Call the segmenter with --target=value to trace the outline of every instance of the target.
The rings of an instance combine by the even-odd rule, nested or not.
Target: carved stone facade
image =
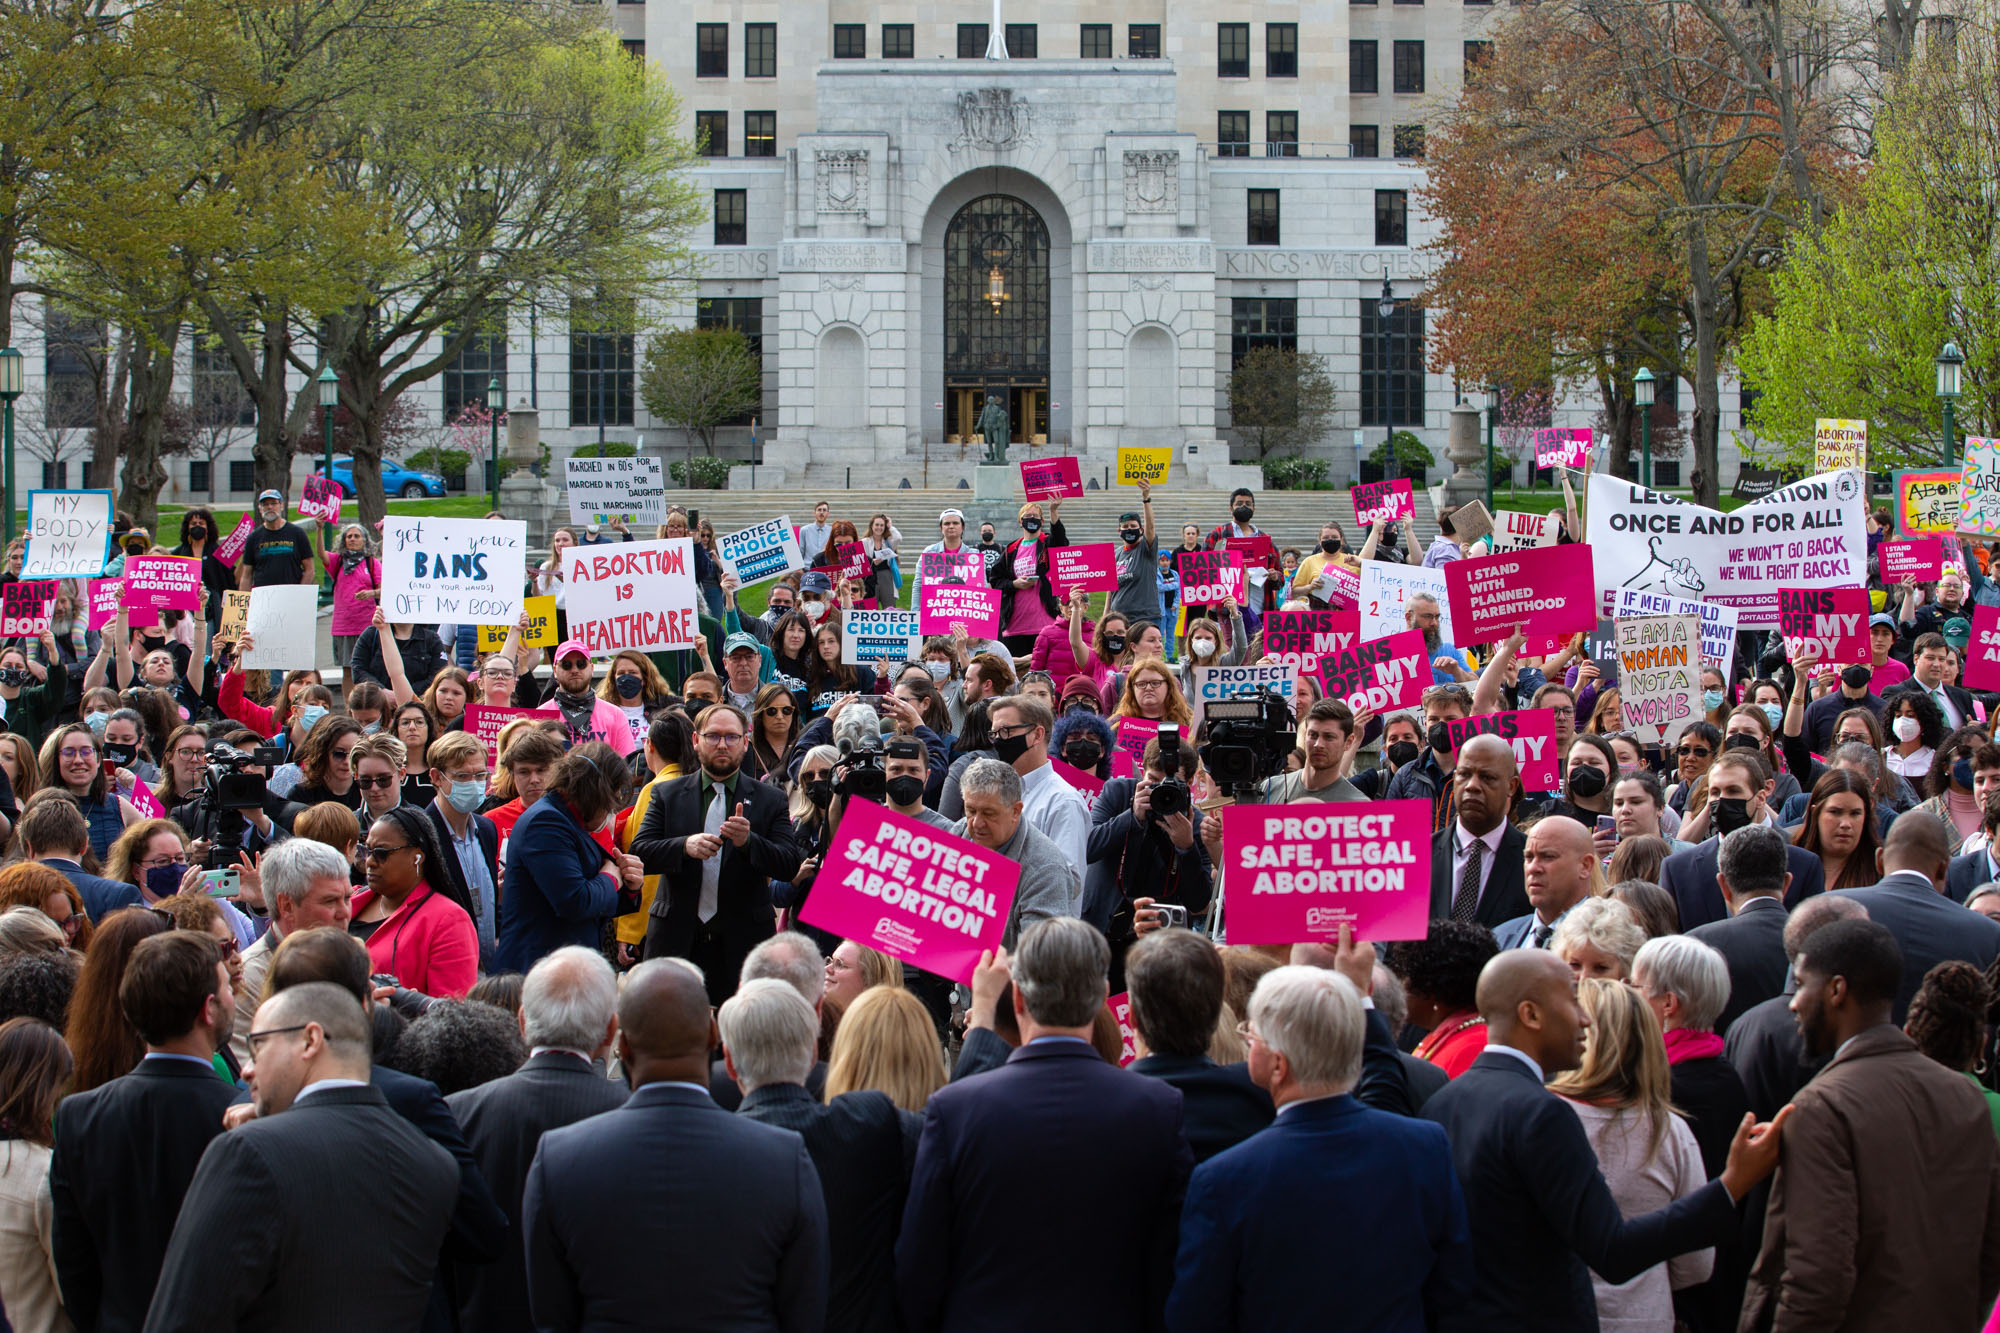
[[[842,149],[822,149],[815,152],[815,210],[818,215],[866,214],[868,210],[869,178],[869,154],[864,150]]]
[[[1124,153],[1125,179],[1125,213],[1130,214],[1173,214],[1180,210],[1179,172],[1180,154],[1171,150],[1129,150]]]

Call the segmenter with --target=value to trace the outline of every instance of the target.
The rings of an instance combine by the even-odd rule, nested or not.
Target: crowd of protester
[[[2000,754],[1984,695],[1959,685],[1973,604],[2000,604],[1977,549],[1935,584],[1874,585],[1873,662],[1834,671],[1760,633],[1704,674],[1704,716],[1664,747],[1623,728],[1615,668],[1575,640],[1537,660],[1522,643],[1453,644],[1435,599],[1404,604],[1433,674],[1419,708],[1377,717],[1298,680],[1289,756],[1250,794],[1269,804],[1426,800],[1432,813],[1429,932],[1390,944],[1229,945],[1220,786],[1191,706],[1198,667],[1259,663],[1270,612],[1335,606],[1363,559],[1439,566],[1486,543],[1377,524],[1356,549],[1335,520],[1302,552],[1259,530],[1253,492],[1163,547],[1145,486],[1115,530],[1118,587],[1101,602],[1050,590],[1050,550],[1072,540],[1058,502],[1021,505],[1011,532],[947,509],[921,549],[884,514],[836,518],[824,501],[798,535],[807,562],[746,611],[703,523],[675,509],[659,535],[693,538],[701,635],[693,649],[593,656],[566,631],[562,551],[632,537],[622,524],[560,529],[525,592],[557,598],[559,645],[544,655],[519,624],[484,652],[480,627],[388,622],[372,533],[349,524],[320,555],[273,491],[234,571],[216,555],[216,516],[189,510],[175,552],[202,558],[207,611],[87,630],[79,588],[64,584],[47,634],[0,644],[0,1299],[13,1329],[1079,1329],[1689,1330],[1982,1329],[2000,1293],[2000,848]],[[852,802],[863,799],[975,843],[1019,869],[1002,939],[961,985],[814,926],[806,908]],[[928,637],[910,662],[843,664],[838,608],[911,595],[927,553],[974,551],[1004,604],[995,638]],[[247,672],[221,612],[229,588],[324,581],[333,591],[333,671]],[[1492,734],[1454,746],[1448,720],[1528,706],[1554,710],[1559,786],[1527,792],[1512,747]],[[1247,555],[1241,603],[1181,607],[1181,558],[1226,545]],[[467,719],[472,706],[524,708],[488,745]],[[1165,728],[1114,776],[1129,719]],[[121,528],[116,558],[168,549]],[[838,567],[858,542],[868,576]]]

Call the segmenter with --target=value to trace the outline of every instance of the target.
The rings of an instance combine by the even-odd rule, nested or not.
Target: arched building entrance
[[[998,395],[1007,409],[1012,443],[1046,440],[1049,433],[1051,342],[1050,235],[1038,211],[1017,197],[995,192],[977,197],[959,208],[945,228],[942,326],[944,331],[945,428],[948,435],[971,436],[986,396]]]

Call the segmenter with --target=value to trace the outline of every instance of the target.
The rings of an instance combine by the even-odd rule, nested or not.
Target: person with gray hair
[[[602,1063],[616,1033],[617,977],[601,952],[575,945],[558,948],[539,960],[524,978],[519,1028],[530,1053],[526,1062],[506,1077],[458,1092],[446,1099],[494,1196],[509,1221],[504,1255],[519,1255],[525,1242],[520,1222],[526,1177],[544,1132],[623,1106],[628,1094],[622,1083],[606,1078]],[[525,1276],[518,1262],[457,1265],[454,1284],[461,1327],[507,1333],[533,1333]]]
[[[1716,950],[1726,962],[1730,983],[1728,998],[1712,1023],[1712,1031],[1725,1035],[1740,1014],[1784,991],[1788,970],[1783,938],[1787,915],[1783,899],[1791,881],[1787,838],[1774,826],[1759,824],[1741,828],[1721,839],[1716,877],[1730,916],[1690,929],[1686,935]]]
[[[1730,986],[1729,968],[1719,951],[1683,934],[1649,940],[1639,951],[1633,963],[1632,980],[1660,1021],[1669,1065],[1672,1103],[1688,1122],[1701,1153],[1706,1174],[1713,1178],[1726,1161],[1730,1140],[1750,1105],[1740,1077],[1723,1057],[1724,1043],[1713,1028],[1728,999]]]
[[[1101,1058],[1089,1039],[1105,1002],[1110,950],[1102,935],[1080,919],[1056,916],[1023,931],[1018,954],[983,955],[981,968],[1011,969],[1022,1045],[998,1070],[949,1084],[929,1098],[895,1261],[906,1322],[910,1329],[1040,1327],[1057,1311],[1063,1327],[1106,1329],[1158,1328],[1173,1269],[1175,1235],[1192,1157],[1182,1126],[1180,1091],[1157,1079],[1136,1077]],[[1092,1255],[1090,1263],[1040,1265],[1026,1282],[1016,1256],[986,1238],[1034,1234],[1038,1253]]]
[[[747,1096],[771,1084],[794,1084],[803,1089],[804,1079],[812,1064],[819,1031],[819,1016],[791,983],[774,977],[744,978],[735,995],[723,1003],[717,1014],[725,1064],[731,1078]]]
[[[817,1058],[820,1017],[825,991],[825,959],[814,940],[798,931],[785,931],[760,943],[747,955],[740,970],[739,985],[756,980],[777,980],[791,987],[803,999],[815,1015],[815,1057],[800,1080],[816,1100],[823,1097],[827,1074],[827,1062]],[[734,1112],[741,1108],[744,1090],[728,1069],[724,1058],[711,1062],[709,1084],[711,1096],[722,1109]]]
[[[1013,948],[1029,928],[1048,919],[1076,916],[1081,907],[1082,865],[1068,860],[1058,845],[1023,817],[1023,791],[1021,778],[1010,765],[997,759],[979,759],[966,768],[961,783],[965,817],[952,825],[950,830],[1016,862],[1020,870],[1015,898],[1003,937],[1003,947]]]
[[[1200,1165],[1193,1174],[1180,1227],[1180,1254],[1166,1316],[1171,1328],[1274,1328],[1292,1325],[1333,1286],[1362,1302],[1343,1311],[1356,1327],[1426,1328],[1428,1311],[1455,1308],[1473,1285],[1473,1268],[1467,1211],[1452,1166],[1450,1145],[1442,1126],[1366,1107],[1351,1095],[1361,1073],[1364,1032],[1363,1000],[1348,978],[1321,967],[1289,965],[1265,974],[1251,997],[1247,1024],[1250,1075],[1273,1096],[1279,1115],[1272,1128]],[[1328,1209],[1328,1198],[1367,1199],[1364,1209]]]
[[[241,983],[237,998],[247,1013],[263,995],[265,981],[276,949],[285,937],[296,931],[322,926],[346,929],[350,916],[351,883],[349,863],[339,849],[305,838],[291,838],[264,852],[259,865],[262,888],[269,913],[269,929],[242,953]],[[231,1036],[230,1047],[239,1067],[250,1064],[246,1022]]]

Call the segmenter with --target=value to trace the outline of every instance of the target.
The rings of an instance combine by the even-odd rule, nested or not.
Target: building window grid
[[[53,429],[92,427],[96,422],[97,358],[103,356],[109,337],[107,324],[70,314],[59,307],[49,306],[45,316],[44,365],[44,426]]]
[[[1246,23],[1219,23],[1218,28],[1218,76],[1224,78],[1248,78],[1250,74],[1250,25]]]
[[[1425,91],[1424,44],[1422,40],[1398,40],[1393,43],[1393,91],[1398,94],[1421,94]]]
[[[68,460],[43,461],[41,468],[43,489],[67,489]],[[208,463],[204,460],[194,460],[190,466],[190,490],[205,492],[208,488]]]
[[[743,189],[717,189],[713,193],[714,244],[718,246],[739,246],[747,244],[747,191]]]
[[[1016,59],[1038,59],[1038,26],[1034,24],[1010,24],[1004,25],[1003,33],[1009,56]]]
[[[1360,306],[1360,423],[1362,427],[1421,427],[1425,422],[1424,309],[1412,300],[1397,300],[1386,327],[1387,375],[1383,372],[1384,328],[1374,295],[1364,293]],[[1386,386],[1389,418],[1384,417],[1382,398]]]
[[[729,29],[727,24],[699,23],[697,29],[696,78],[726,78],[728,74]]]
[[[957,58],[962,59],[980,59],[984,57],[990,34],[990,25],[983,23],[959,23],[957,27]]]
[[[1349,156],[1353,158],[1373,159],[1379,157],[1379,128],[1374,125],[1350,125],[1350,133]]]
[[[485,407],[489,382],[497,378],[504,387],[508,381],[508,350],[506,334],[502,328],[473,335],[442,375],[443,419],[447,424],[457,419],[467,406]]]
[[[1080,59],[1113,59],[1112,33],[1113,29],[1111,24],[1083,24],[1080,28]]]
[[[1420,124],[1399,124],[1393,128],[1393,155],[1399,159],[1419,160],[1425,157],[1425,127]]]
[[[1161,30],[1159,24],[1129,24],[1128,29],[1128,58],[1143,59],[1157,59],[1161,57]]]
[[[1226,110],[1218,112],[1217,157],[1248,157],[1250,153],[1250,113],[1246,110]]]
[[[643,63],[646,52],[644,39],[623,39],[620,43],[625,54],[635,60]],[[643,0],[620,0],[620,4],[634,2],[643,3]]]
[[[696,138],[701,147],[702,155],[710,157],[727,157],[729,153],[728,111],[724,110],[696,111]]]
[[[628,426],[634,424],[634,334],[602,330],[572,331],[570,338],[570,414],[573,427]],[[629,318],[630,303],[625,306]]]
[[[1297,78],[1297,23],[1267,23],[1266,28],[1266,76],[1272,78]]]
[[[837,59],[866,59],[866,24],[835,24],[833,30],[833,57]]]
[[[1298,113],[1294,111],[1266,111],[1266,157],[1296,157],[1299,153],[1298,130]]]
[[[1472,82],[1476,71],[1490,64],[1493,58],[1494,44],[1489,40],[1466,40],[1463,45],[1463,78],[1468,83]]]
[[[1351,39],[1349,56],[1350,94],[1375,94],[1379,92],[1379,42],[1372,39]]]
[[[749,157],[776,157],[776,111],[748,111],[744,113],[745,139],[744,156]]]
[[[1248,244],[1274,246],[1281,244],[1280,190],[1275,189],[1249,189],[1247,193],[1247,214],[1246,227]]]
[[[253,460],[229,460],[228,489],[232,492],[246,492],[255,488],[255,466]]]
[[[1379,246],[1407,246],[1407,192],[1403,190],[1375,190],[1375,243]]]
[[[882,29],[882,59],[914,59],[914,24],[883,24]]]
[[[1233,298],[1231,302],[1231,370],[1239,366],[1251,349],[1266,346],[1295,351],[1297,346],[1297,301],[1292,298]]]
[[[762,315],[762,300],[754,298],[700,298],[696,304],[696,328],[731,328],[743,334],[749,350],[761,363],[762,345],[761,335]],[[720,423],[724,425],[749,425],[753,418],[761,414],[759,408]]]
[[[777,25],[773,23],[745,23],[744,28],[745,35],[744,52],[744,74],[746,78],[775,78],[777,74]]]

